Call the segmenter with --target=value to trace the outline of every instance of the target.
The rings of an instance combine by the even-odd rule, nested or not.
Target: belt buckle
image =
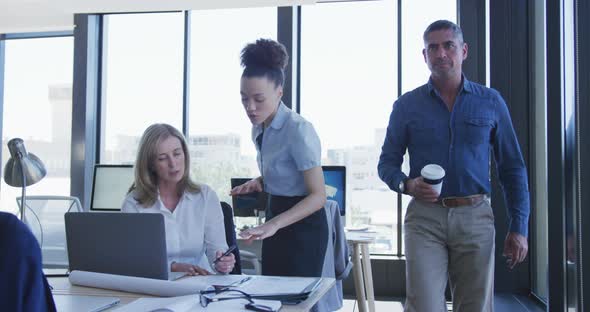
[[[445,202],[445,201],[450,198],[447,197],[446,198],[442,198],[441,203],[441,205],[445,208],[451,208],[447,206]]]

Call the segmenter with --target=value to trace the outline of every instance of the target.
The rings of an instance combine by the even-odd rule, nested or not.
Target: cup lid
[[[445,171],[441,166],[434,164],[429,164],[425,166],[424,166],[421,172],[422,177],[435,180],[436,179],[440,179],[444,177],[445,175]]]

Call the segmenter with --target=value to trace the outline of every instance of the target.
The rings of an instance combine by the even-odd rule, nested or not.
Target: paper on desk
[[[119,312],[152,311],[184,312],[201,311],[249,311],[245,309],[245,304],[249,302],[245,299],[239,299],[222,301],[209,303],[206,309],[200,306],[198,295],[187,295],[183,296],[166,298],[140,298],[114,311]],[[281,306],[280,301],[259,300],[255,299],[254,303],[265,305],[272,308],[274,311],[278,311]]]
[[[114,310],[120,312],[143,311],[174,311],[178,312],[185,311],[198,311],[202,310],[198,300],[198,295],[193,294],[184,296],[163,298],[141,298]]]
[[[127,292],[145,294],[163,297],[167,297],[182,296],[190,294],[195,294],[202,290],[206,289],[212,285],[229,285],[243,279],[244,275],[214,275],[187,277],[179,280],[173,281],[144,278],[83,271],[72,271],[69,276],[70,283],[74,285],[117,290]],[[256,276],[252,276],[252,279],[236,288],[253,295],[258,294],[274,294],[297,293],[301,292],[307,287],[318,281],[318,278],[288,277]]]
[[[202,279],[191,279],[191,283],[182,283],[179,281],[171,281],[119,275],[82,271],[75,271],[70,272],[69,279],[70,283],[74,285],[108,289],[117,290],[127,292],[146,294],[157,296],[170,297],[197,293],[211,285],[210,280]]]
[[[270,294],[285,294],[302,293],[308,286],[318,282],[318,278],[289,277],[261,276],[257,276],[250,281],[237,288],[251,295]]]

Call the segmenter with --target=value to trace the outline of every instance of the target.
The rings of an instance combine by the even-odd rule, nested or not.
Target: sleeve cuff
[[[528,237],[528,226],[527,222],[523,222],[516,220],[512,220],[509,226],[510,232],[515,232],[520,234],[524,236],[524,237]]]

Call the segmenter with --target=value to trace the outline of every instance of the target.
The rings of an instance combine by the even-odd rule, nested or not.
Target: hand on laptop
[[[219,261],[215,263],[215,268],[218,272],[227,273],[231,272],[233,269],[235,265],[235,258],[233,253],[229,253],[229,255],[221,257],[222,256],[224,252],[219,250],[216,253],[216,257],[219,258]]]
[[[186,263],[181,263],[173,262],[171,266],[171,271],[174,272],[186,272],[188,276],[189,275],[191,276],[200,275],[209,275],[212,273],[198,266]]]

